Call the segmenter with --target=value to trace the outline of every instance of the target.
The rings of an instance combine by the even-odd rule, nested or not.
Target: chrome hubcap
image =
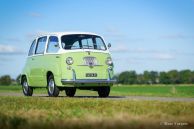
[[[50,79],[48,84],[48,88],[50,93],[53,94],[54,90],[54,85],[55,87],[54,80],[52,79]]]
[[[28,85],[27,81],[24,81],[23,84],[23,89],[26,94],[28,91]]]

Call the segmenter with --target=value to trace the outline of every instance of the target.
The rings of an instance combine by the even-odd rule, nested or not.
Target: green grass
[[[84,129],[88,128],[101,129],[106,129],[110,128],[117,129],[132,128],[136,129],[145,128],[188,128],[194,128],[194,121],[193,117],[194,111],[194,102],[171,102],[149,101],[143,101],[121,100],[111,100],[96,98],[69,98],[59,97],[55,98],[47,97],[4,97],[0,96],[0,128],[5,129],[35,129],[55,129],[53,128],[61,129],[65,128],[69,129],[74,128]],[[181,127],[179,126],[164,126],[159,124],[162,122],[184,122],[189,125]]]
[[[122,95],[126,96],[130,95],[147,96],[157,96],[174,97],[194,97],[194,85],[133,85],[129,86],[116,86],[111,89],[111,95]]]
[[[112,87],[110,95],[113,96],[129,96],[133,95],[140,96],[156,96],[175,97],[194,97],[194,85],[187,85],[181,84],[183,85],[130,85],[114,86]],[[21,86],[0,86],[0,93],[3,92],[9,92],[22,93]],[[93,91],[89,91],[77,90],[76,95],[84,95],[88,96],[89,95],[96,96],[98,95],[97,92]],[[34,94],[38,94],[42,93],[43,94],[47,94],[47,93],[46,89],[40,89],[40,88],[34,90]],[[64,91],[59,94],[64,95],[65,95]]]

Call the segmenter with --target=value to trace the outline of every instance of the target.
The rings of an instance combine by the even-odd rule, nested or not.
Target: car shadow
[[[76,96],[72,97],[64,96],[59,96],[55,98],[61,97],[59,98],[102,98],[104,97],[94,96]],[[126,98],[126,96],[107,96],[109,97],[105,97],[103,98],[108,98],[112,99],[117,98]],[[50,97],[46,95],[39,95],[37,96],[33,96],[36,97]]]
[[[71,98],[103,98],[103,97],[95,96],[75,96],[73,97]],[[104,97],[105,98],[127,98],[124,96],[107,96],[109,97]],[[66,97],[66,96],[65,95],[65,97]]]

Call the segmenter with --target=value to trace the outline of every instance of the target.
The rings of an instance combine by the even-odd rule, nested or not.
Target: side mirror
[[[108,43],[108,48],[112,47],[111,46],[111,43]]]

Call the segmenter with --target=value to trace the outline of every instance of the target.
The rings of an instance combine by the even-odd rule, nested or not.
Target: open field
[[[113,86],[110,93],[110,96],[154,96],[173,97],[194,97],[194,85],[129,85],[125,86]],[[22,86],[0,86],[0,92],[9,92],[20,93],[22,92],[21,87]],[[93,91],[89,91],[77,90],[76,95],[77,96],[81,95],[92,96],[96,96],[98,95],[97,92]],[[47,94],[47,93],[46,89],[40,89],[40,88],[34,90],[34,94]],[[62,92],[60,94],[64,95],[66,93]]]
[[[142,97],[146,96],[153,97],[161,96],[171,98],[171,97],[175,98],[180,97],[187,99],[192,99],[194,96],[194,85],[157,85],[153,86],[147,85],[134,85],[130,86],[114,86],[111,91],[111,95],[113,98],[104,99],[96,97],[97,93],[93,91],[84,91],[78,90],[75,96],[95,96],[93,97],[76,97],[72,98],[66,97],[41,97],[36,96],[32,97],[16,96],[0,96],[0,129],[48,129],[71,129],[75,128],[84,129],[88,128],[101,129],[106,129],[110,128],[117,129],[127,129],[131,128],[136,129],[148,129],[152,128],[167,129],[190,129],[194,128],[194,121],[193,117],[194,111],[194,102],[190,101],[170,101],[163,101],[135,99],[121,99],[125,97],[137,96]],[[21,94],[21,86],[0,86],[0,93]],[[36,89],[34,94],[47,94],[46,89]],[[65,96],[64,91],[59,94]],[[115,96],[119,99],[113,97]]]
[[[190,129],[194,127],[194,121],[193,117],[194,111],[194,102],[171,102],[149,101],[145,101],[111,100],[96,98],[66,98],[60,97],[56,98],[44,97],[2,97],[1,95],[0,100],[1,105],[0,108],[0,128],[5,129],[27,129],[25,128],[34,129],[48,129],[59,128],[57,129],[68,128],[68,129],[75,128],[83,129],[87,128],[102,129],[112,128],[117,129],[132,128],[136,129],[145,128],[177,128],[181,128]]]

